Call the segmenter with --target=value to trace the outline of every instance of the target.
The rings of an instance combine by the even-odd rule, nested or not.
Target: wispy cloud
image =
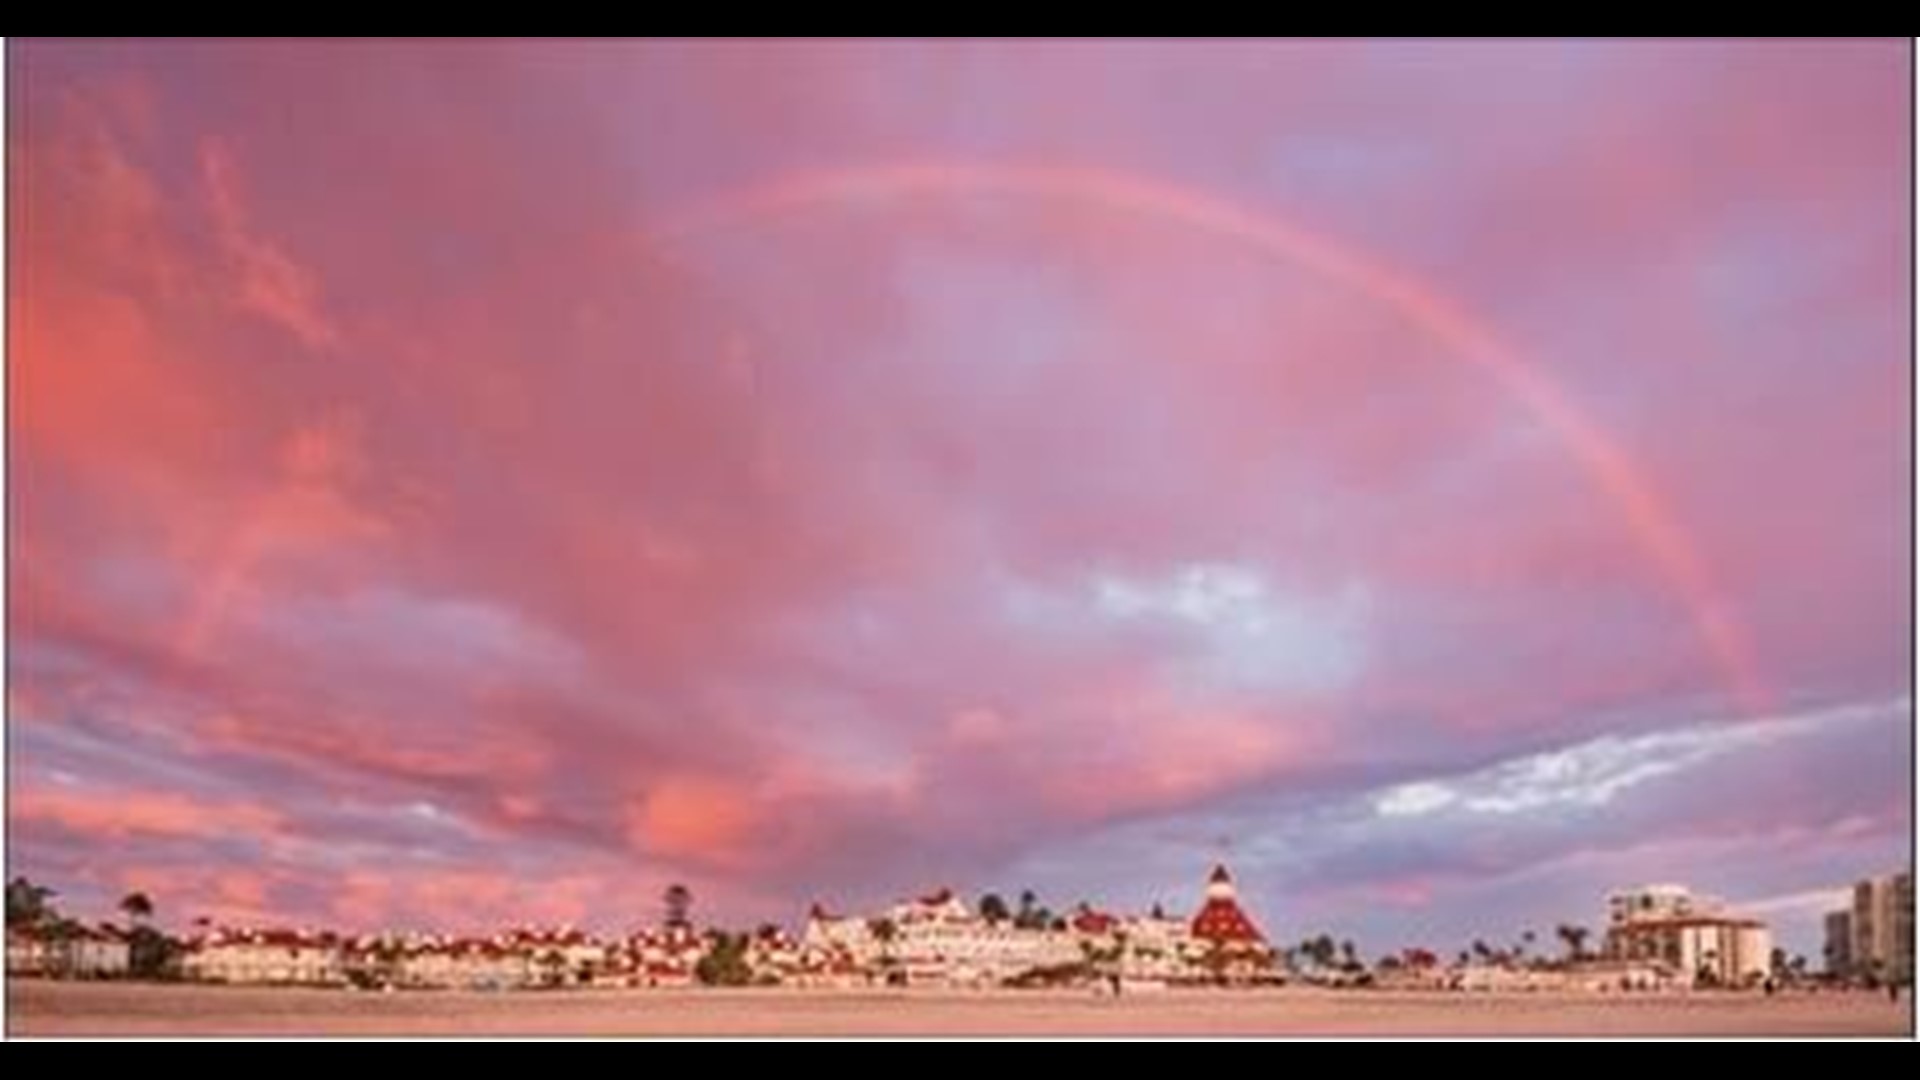
[[[1606,735],[1555,750],[1526,755],[1464,774],[1406,782],[1391,787],[1373,798],[1374,812],[1383,817],[1416,817],[1434,814],[1501,815],[1532,813],[1559,808],[1601,807],[1623,792],[1659,777],[1682,772],[1727,754],[1815,735],[1828,729],[1910,712],[1912,702],[1904,698],[1891,701],[1840,706],[1752,721],[1700,724],[1630,736]]]

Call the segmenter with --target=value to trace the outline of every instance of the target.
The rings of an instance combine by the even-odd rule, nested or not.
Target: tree
[[[1559,924],[1554,931],[1566,947],[1567,956],[1570,961],[1578,961],[1585,958],[1586,954],[1584,944],[1589,932],[1586,927],[1573,924]]]
[[[41,929],[48,940],[56,942],[66,942],[82,936],[86,930],[80,922],[70,917],[54,915],[44,920]]]
[[[36,927],[59,917],[49,902],[57,894],[50,888],[35,884],[23,876],[12,878],[7,884],[5,921],[8,927]]]
[[[995,925],[1009,920],[1011,913],[1004,899],[996,893],[988,892],[981,896],[978,903],[978,914],[990,924]]]
[[[142,924],[133,927],[129,934],[129,973],[138,978],[159,979],[176,977],[177,972],[176,963],[181,947],[178,941],[150,925]]]
[[[691,890],[683,884],[675,883],[668,886],[663,895],[665,925],[670,928],[680,929],[690,927],[690,914],[693,898]]]
[[[1355,945],[1353,941],[1349,939],[1341,942],[1339,947],[1341,959],[1341,967],[1347,971],[1357,970],[1362,966],[1359,962]]]
[[[155,908],[151,900],[144,892],[136,891],[127,894],[119,903],[118,908],[134,922],[143,922],[153,916]]]
[[[123,897],[117,906],[133,924],[128,936],[129,954],[129,971],[134,977],[156,979],[171,975],[179,947],[176,941],[147,923],[155,913],[155,905],[147,894],[136,890]]]
[[[1300,952],[1317,966],[1323,968],[1333,968],[1336,957],[1337,947],[1333,939],[1325,933],[1316,936],[1303,939],[1300,945]]]
[[[1469,945],[1475,958],[1483,963],[1491,962],[1495,951],[1482,939],[1476,939]]]
[[[747,959],[748,935],[715,932],[706,951],[695,964],[695,976],[703,985],[718,986],[744,986],[752,981],[752,969]]]
[[[1033,929],[1044,925],[1041,909],[1037,909],[1037,894],[1030,887],[1022,890],[1019,896],[1019,907],[1014,919],[1016,927],[1023,929]]]
[[[897,937],[898,931],[897,925],[888,917],[874,917],[867,922],[869,934],[880,944],[879,964],[882,969],[884,980],[889,983],[893,982],[893,969],[895,962],[891,947]]]
[[[1151,918],[1157,921],[1167,919],[1166,913],[1161,903],[1157,901],[1152,906],[1150,914]]]

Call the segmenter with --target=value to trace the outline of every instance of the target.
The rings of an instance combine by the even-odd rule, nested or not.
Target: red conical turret
[[[1231,876],[1224,865],[1216,865],[1209,876],[1205,902],[1192,921],[1191,932],[1196,938],[1222,945],[1265,946],[1265,938],[1238,904]]]

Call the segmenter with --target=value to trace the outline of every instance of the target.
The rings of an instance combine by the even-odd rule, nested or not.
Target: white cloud
[[[1851,890],[1844,887],[1809,890],[1742,902],[1736,905],[1743,912],[1759,916],[1816,915],[1849,907],[1851,902]]]
[[[1375,801],[1377,812],[1382,816],[1421,816],[1444,808],[1456,802],[1458,797],[1455,791],[1442,784],[1430,782],[1414,782],[1393,787]]]
[[[1232,686],[1322,689],[1343,685],[1357,676],[1362,660],[1361,633],[1370,603],[1365,589],[1355,586],[1321,596],[1288,595],[1274,588],[1258,569],[1230,563],[1188,562],[1160,578],[1140,578],[1098,573],[1087,583],[1087,602],[1094,611],[1112,621],[1156,623],[1180,629],[1194,637],[1201,648],[1190,673],[1204,683]]]
[[[1250,570],[1228,564],[1188,564],[1164,580],[1141,582],[1101,575],[1094,579],[1095,604],[1105,612],[1122,617],[1156,615],[1208,626],[1229,626],[1255,632],[1270,625],[1268,589],[1263,578]]]
[[[1558,807],[1593,807],[1607,804],[1620,793],[1660,776],[1676,773],[1732,752],[1797,738],[1838,725],[1911,708],[1908,699],[1893,702],[1843,706],[1737,724],[1701,724],[1632,736],[1608,735],[1555,750],[1519,757],[1468,773],[1404,783],[1382,791],[1370,801],[1380,817],[1418,817],[1444,812],[1485,815],[1511,815]]]

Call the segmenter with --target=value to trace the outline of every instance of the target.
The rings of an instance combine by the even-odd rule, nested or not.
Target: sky
[[[125,890],[150,892],[163,920],[475,929],[536,920],[622,931],[659,919],[664,886],[687,883],[701,920],[796,922],[811,901],[854,911],[939,885],[1125,908],[1194,907],[1207,868],[1227,860],[1258,923],[1283,942],[1326,931],[1375,952],[1600,923],[1608,889],[1671,880],[1747,905],[1817,961],[1817,917],[1853,879],[1907,865],[1912,825],[1910,53],[1906,42],[14,43],[8,47],[8,870],[54,885],[69,908],[102,916]]]

